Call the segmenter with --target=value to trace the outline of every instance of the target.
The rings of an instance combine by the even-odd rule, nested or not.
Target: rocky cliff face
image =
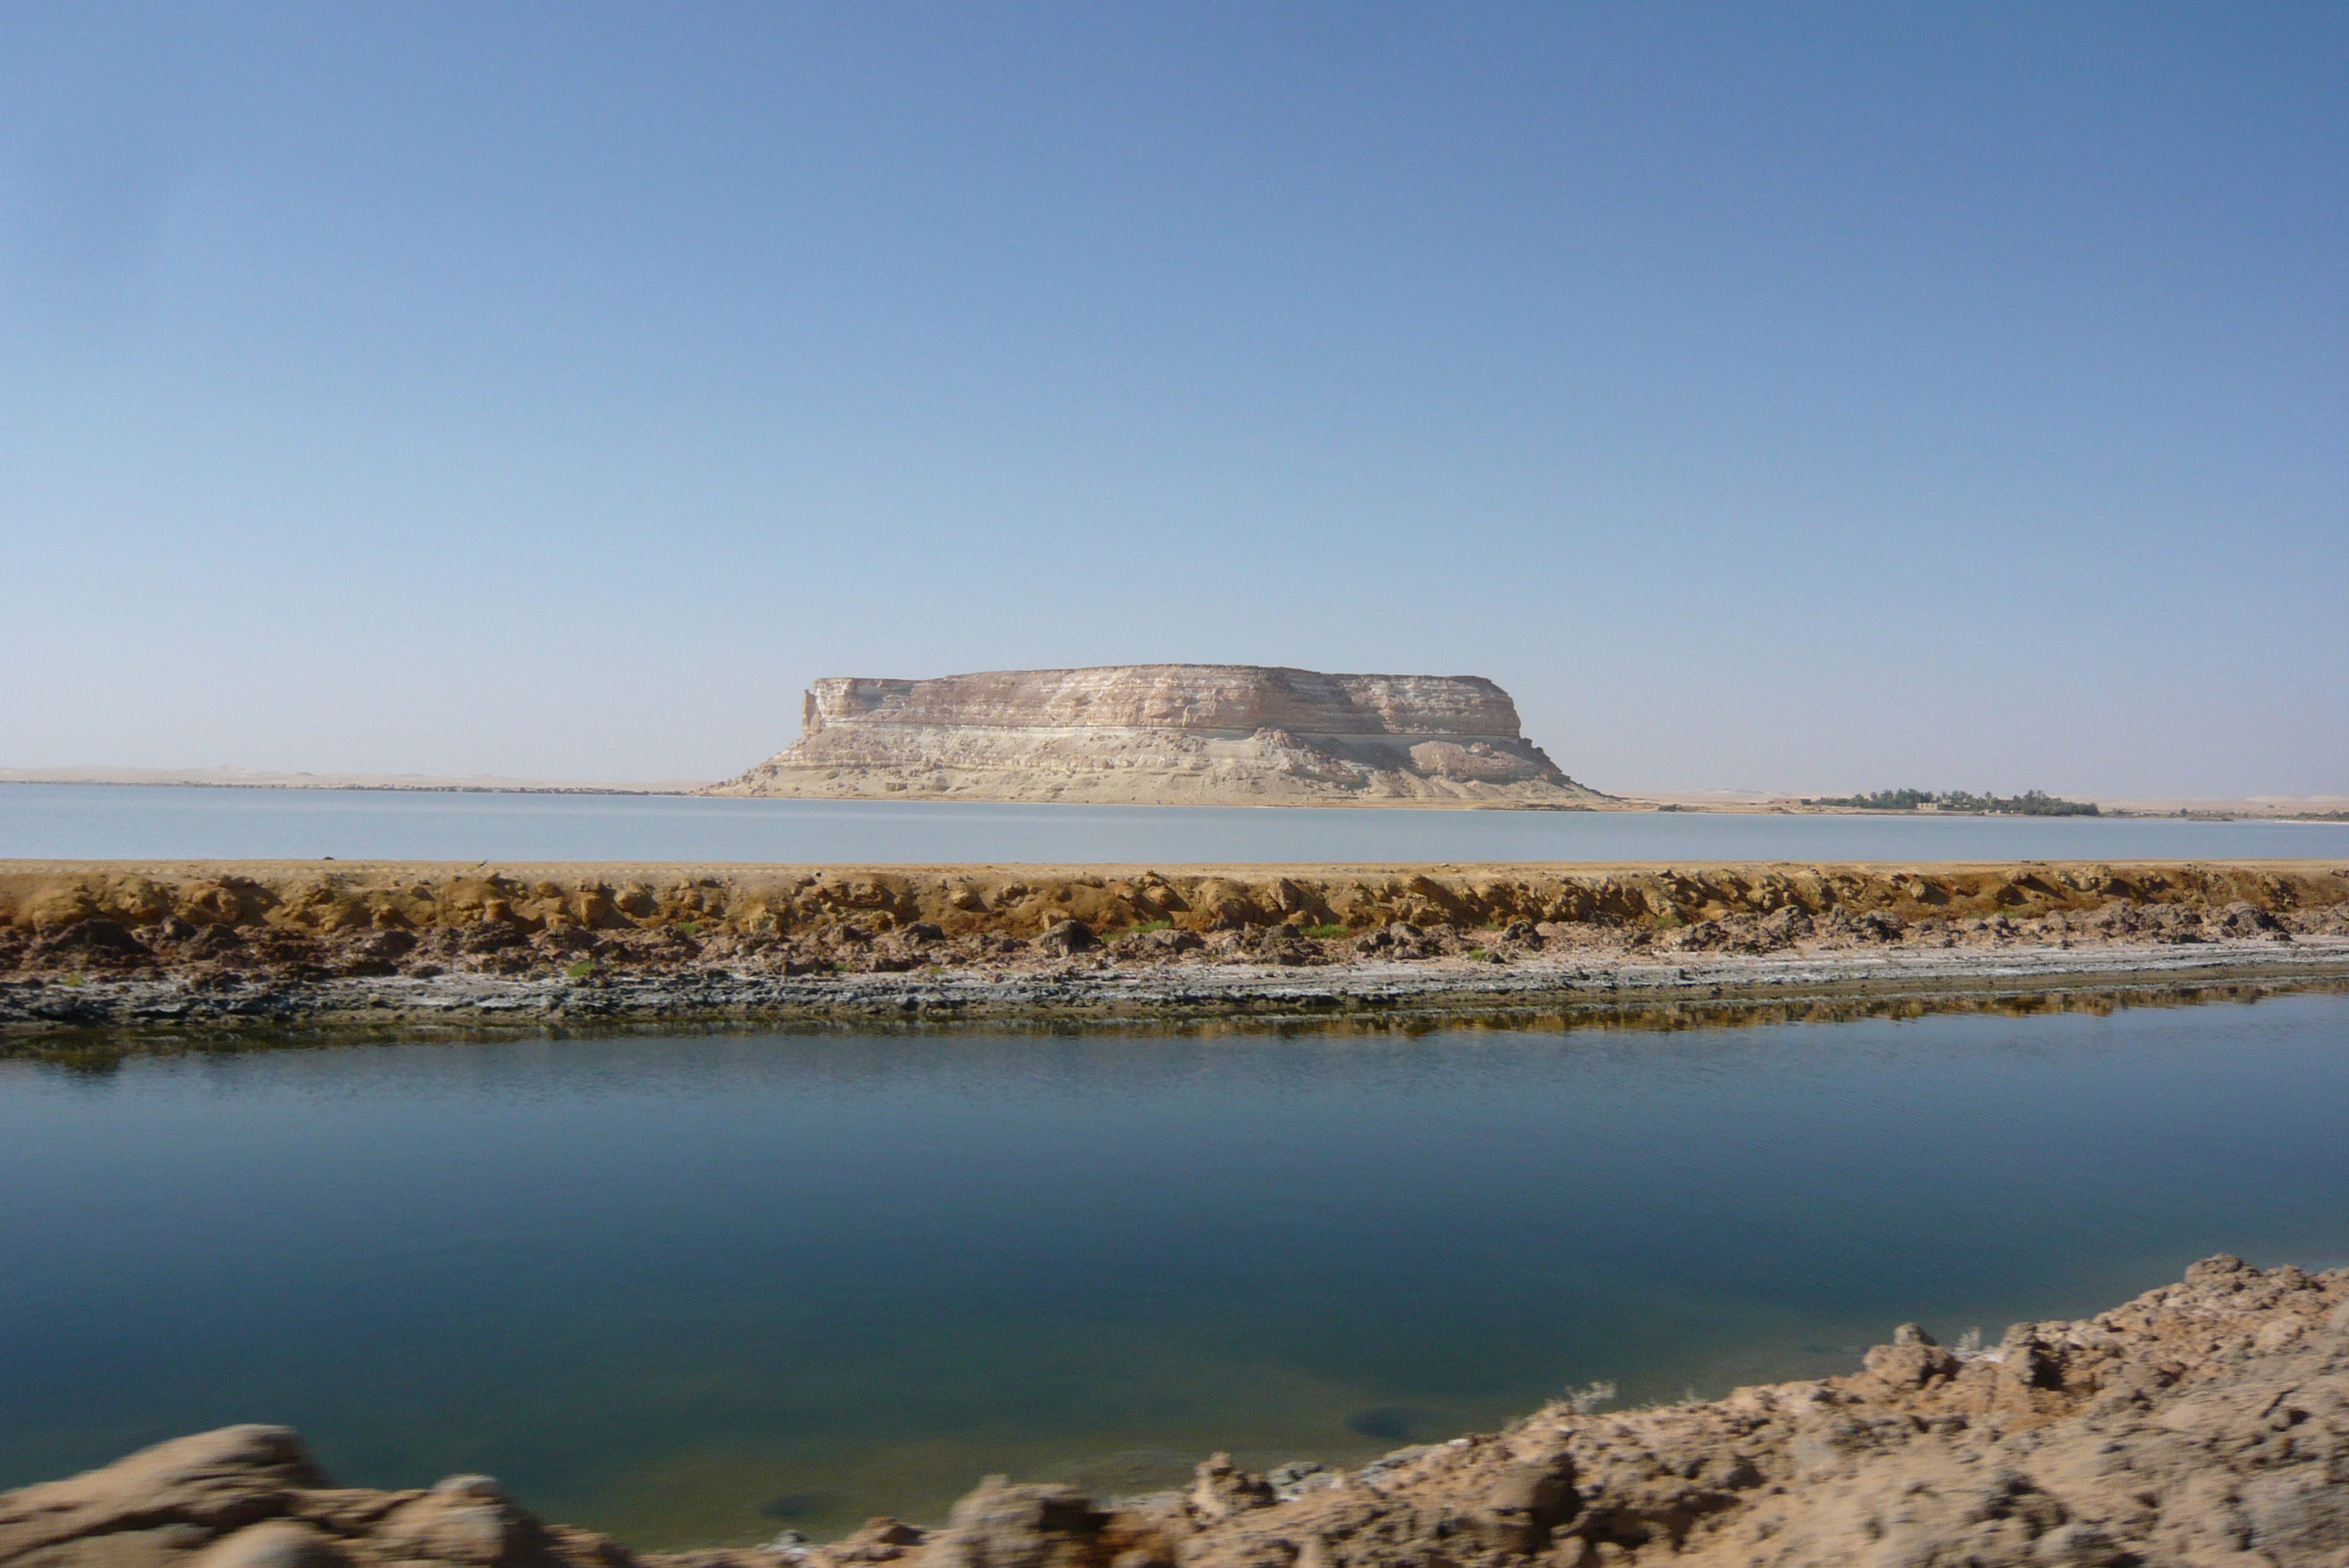
[[[1608,799],[1573,782],[1525,737],[1509,695],[1485,678],[1329,674],[1290,669],[1211,665],[1153,665],[972,674],[922,680],[835,678],[818,680],[803,698],[802,738],[786,751],[709,793],[728,794],[1161,804],[1435,804],[1590,807]]]

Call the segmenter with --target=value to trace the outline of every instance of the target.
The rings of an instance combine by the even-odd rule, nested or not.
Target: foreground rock
[[[2090,1320],[2014,1324],[1994,1348],[1951,1351],[1907,1325],[1847,1377],[1739,1390],[1725,1399],[1611,1416],[1554,1404],[1503,1431],[1400,1452],[1351,1473],[1285,1466],[1278,1482],[1211,1458],[1189,1490],[1101,1504],[1062,1488],[987,1480],[934,1529],[879,1519],[840,1542],[638,1556],[607,1537],[537,1521],[484,1477],[455,1477],[422,1492],[334,1489],[285,1428],[242,1426],[168,1443],[77,1478],[0,1495],[0,1568],[347,1568],[440,1563],[482,1568],[847,1568],[892,1563],[913,1568],[1570,1568],[1595,1563],[2015,1565],[2223,1564],[2290,1568],[2349,1565],[2349,1271],[2257,1270],[2224,1255],[2191,1267],[2185,1279]]]
[[[909,868],[13,862],[0,871],[0,1031],[15,1035],[154,1024],[181,1028],[316,1022],[934,1017],[1149,1017],[1571,1005],[1594,1000],[2014,993],[2061,985],[2333,981],[2349,975],[2349,867],[2325,863],[1553,867]]]
[[[801,739],[768,762],[706,794],[842,798],[948,798],[1016,802],[1226,805],[1485,805],[1579,808],[1617,804],[1573,782],[1525,737],[1508,694],[1485,678],[1329,674],[1293,669],[1218,665],[1147,665],[972,674],[922,680],[836,678],[819,680],[804,696]]]

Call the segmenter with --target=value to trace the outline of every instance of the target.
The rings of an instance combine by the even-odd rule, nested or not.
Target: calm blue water
[[[183,857],[618,860],[810,863],[1187,863],[1481,861],[1955,860],[2179,858],[2349,858],[2349,824],[2199,823],[2163,820],[1799,816],[1693,814],[1003,805],[960,803],[821,802],[645,796],[0,784],[0,858],[180,858]]]
[[[1853,1366],[1858,1349],[1910,1318],[1943,1333],[2104,1308],[2218,1250],[2320,1267],[2349,1262],[2349,998],[2330,994],[2171,1010],[1691,1031],[1188,1036],[786,1035],[352,1047],[202,1058],[132,1058],[108,1071],[0,1062],[0,1487],[67,1471],[172,1433],[239,1419],[294,1422],[350,1482],[412,1485],[457,1469],[500,1474],[533,1507],[657,1544],[838,1529],[882,1510],[929,1518],[985,1471],[1069,1480],[1108,1492],[1163,1483],[1220,1446],[1253,1461],[1353,1457],[1502,1420],[1569,1385],[1611,1377],[1633,1402]]]

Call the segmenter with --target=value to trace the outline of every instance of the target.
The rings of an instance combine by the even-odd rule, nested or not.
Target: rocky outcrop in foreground
[[[818,680],[804,695],[802,738],[788,749],[708,794],[836,798],[944,798],[1014,802],[1226,805],[1482,805],[1579,808],[1616,803],[1573,782],[1525,737],[1509,695],[1483,677],[1326,674],[1292,669],[1217,665],[1146,665],[971,674],[921,680],[835,678]]]
[[[881,1519],[837,1542],[639,1556],[606,1536],[538,1521],[486,1477],[457,1476],[424,1491],[336,1489],[286,1428],[241,1426],[168,1443],[79,1477],[0,1495],[0,1568],[1577,1568],[1597,1563],[2021,1567],[2193,1564],[2314,1568],[2349,1564],[2349,1271],[2258,1270],[2224,1255],[2192,1266],[2184,1279],[2087,1321],[2017,1324],[1993,1347],[1949,1349],[1906,1324],[1852,1376],[1739,1390],[1723,1399],[1609,1416],[1556,1403],[1501,1431],[1398,1452],[1350,1473],[1296,1464],[1262,1477],[1211,1458],[1188,1490],[1101,1503],[1062,1488],[986,1480],[936,1529]]]

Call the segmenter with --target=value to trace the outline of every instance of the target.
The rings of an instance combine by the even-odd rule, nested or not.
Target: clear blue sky
[[[14,5],[0,29],[0,765],[201,764],[626,778],[721,775],[788,742],[808,678],[1166,659],[1493,675],[1568,771],[1603,787],[1929,785],[2135,793],[2349,792],[2349,6],[530,5]]]

